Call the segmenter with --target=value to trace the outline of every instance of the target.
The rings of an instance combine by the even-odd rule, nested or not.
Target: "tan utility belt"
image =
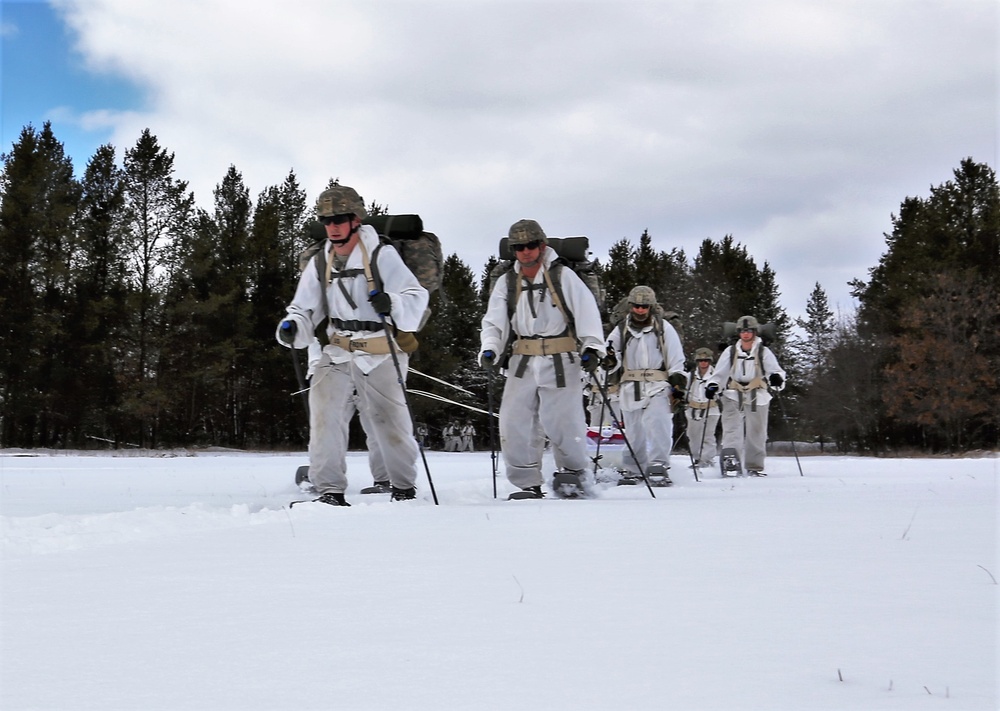
[[[350,352],[361,351],[370,354],[377,355],[390,354],[389,344],[385,336],[356,339],[352,339],[346,336],[332,335],[329,340],[331,344]]]
[[[621,378],[622,382],[629,381],[650,382],[659,381],[666,381],[668,376],[666,371],[657,369],[638,369],[636,370],[625,370]]]
[[[517,355],[540,356],[571,352],[575,352],[577,348],[576,340],[570,336],[526,339],[522,337],[513,343],[513,354]]]
[[[719,407],[717,401],[711,400],[712,401],[703,402],[689,401],[688,404],[691,409],[706,409]]]
[[[767,385],[763,379],[759,377],[756,377],[748,383],[744,384],[731,379],[728,384],[728,389],[736,390],[743,393],[758,389],[766,389]]]

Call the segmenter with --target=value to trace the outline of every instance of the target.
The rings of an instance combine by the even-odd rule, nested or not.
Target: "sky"
[[[395,213],[415,212],[477,275],[513,221],[535,218],[551,236],[587,235],[598,259],[623,237],[635,244],[647,229],[657,250],[683,249],[692,260],[703,240],[732,235],[758,263],[774,269],[785,310],[800,316],[817,281],[840,314],[854,310],[848,281],[866,278],[881,256],[900,203],[950,179],[963,158],[997,166],[999,4],[992,0],[291,0],[247,6],[232,0],[55,0],[51,3],[2,1],[2,151],[8,151],[24,127],[50,121],[80,175],[98,146],[110,142],[121,156],[147,128],[175,158],[176,178],[188,181],[199,206],[212,210],[214,189],[234,165],[254,198],[294,172],[311,203],[333,177]]]
[[[595,499],[507,501],[501,461],[500,498],[492,498],[490,453],[426,453],[441,505],[433,505],[421,471],[416,501],[390,503],[388,495],[358,495],[371,480],[364,451],[348,454],[350,508],[288,503],[303,498],[291,479],[305,452],[269,454],[179,451],[95,453],[2,450],[0,464],[0,703],[6,711],[277,711],[317,709],[451,711],[461,709],[610,711],[994,711],[998,708],[997,458],[802,457],[802,477],[792,456],[768,457],[768,478],[726,479],[709,470],[695,483],[685,455],[672,457],[674,486],[651,497],[645,487],[595,483]]]

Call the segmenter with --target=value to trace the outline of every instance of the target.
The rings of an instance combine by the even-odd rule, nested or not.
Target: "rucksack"
[[[422,219],[416,214],[398,215],[372,215],[365,218],[362,223],[373,227],[379,235],[379,242],[369,259],[371,275],[375,288],[382,291],[383,285],[377,267],[379,251],[385,246],[391,246],[399,253],[404,263],[416,277],[421,285],[431,294],[441,287],[443,276],[443,255],[439,239],[435,234],[424,231]],[[325,246],[327,239],[324,231],[323,236],[300,252],[298,259],[300,271],[305,269],[313,256],[318,256],[314,261],[318,279],[322,282],[325,278],[326,264],[326,253]],[[397,331],[396,336],[400,346],[405,352],[411,352],[417,348],[416,337]],[[431,314],[429,306],[421,319],[417,331],[421,330]],[[326,335],[325,326],[318,329],[317,335],[325,346]],[[316,233],[310,225],[310,234]]]
[[[563,237],[547,237],[547,246],[555,252],[557,257],[549,267],[549,274],[561,302],[565,304],[561,287],[561,268],[570,267],[583,282],[594,297],[603,322],[606,306],[605,292],[594,262],[588,258],[589,241],[586,236]],[[490,271],[490,294],[497,280],[509,273],[513,273],[514,257],[507,238],[503,237],[499,243],[498,254],[501,261]],[[512,317],[516,306],[514,295],[516,285],[514,279],[508,278],[508,317]],[[575,326],[572,313],[566,313],[572,330]]]

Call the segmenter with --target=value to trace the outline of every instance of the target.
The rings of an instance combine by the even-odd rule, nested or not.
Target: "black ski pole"
[[[597,444],[593,460],[594,464],[593,476],[596,482],[597,476],[597,471],[599,467],[599,461],[601,457],[600,452],[601,445],[603,438],[603,419],[605,410],[607,406],[607,402],[602,393],[602,401],[599,418],[597,425]]]
[[[795,435],[793,431],[790,442],[792,447],[792,449],[800,475],[800,476],[804,476],[795,443]],[[774,397],[778,402],[782,413],[783,419],[788,420],[788,418],[783,403],[783,399],[778,396],[778,392],[774,391]]]
[[[615,427],[622,433],[623,439],[650,494],[652,498],[656,498],[651,485],[638,459],[625,431],[625,428],[614,412],[614,408],[610,404],[606,387],[601,384],[593,372],[590,376],[599,389],[607,405]]]
[[[302,398],[303,405],[306,413],[308,423],[310,416],[310,411],[308,397],[308,389],[302,371],[300,362],[295,348],[290,346],[289,348],[291,355],[294,370]]]
[[[411,421],[411,427],[415,433],[416,426],[412,410],[407,395],[407,390],[398,358],[393,337],[389,330],[385,315],[379,314],[386,337],[391,357],[397,376],[397,381],[401,388],[403,400]],[[439,504],[430,470],[426,458],[423,446],[414,434],[425,470],[435,506]]]
[[[687,398],[685,398],[685,425],[684,434],[688,442],[689,454],[691,460],[692,468],[696,482],[700,482],[699,471],[698,465],[693,454],[693,444],[691,440],[686,414],[688,402]]]
[[[701,461],[704,453],[704,445],[709,419],[709,411],[712,405],[712,401],[710,399],[706,405],[702,429],[701,443],[699,447],[699,461]],[[713,429],[713,440],[715,434]],[[714,450],[714,444],[713,446],[713,452]]]
[[[493,374],[494,368],[491,362],[487,367],[488,391],[487,389],[488,401],[489,433],[490,439],[492,468],[493,486],[493,498],[497,499],[497,475],[498,471],[496,441],[495,436],[496,424],[495,426],[493,395]]]

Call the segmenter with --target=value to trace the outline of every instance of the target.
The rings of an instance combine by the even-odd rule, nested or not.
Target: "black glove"
[[[581,364],[584,370],[589,374],[594,374],[600,364],[600,359],[596,351],[591,348],[586,348],[581,356]]]
[[[279,337],[282,342],[292,345],[294,342],[297,331],[297,326],[295,322],[290,320],[285,320],[281,322],[279,329]]]
[[[386,293],[382,291],[372,291],[369,296],[369,301],[376,313],[382,316],[389,316],[391,309],[391,297]]]
[[[783,377],[778,373],[772,373],[768,379],[769,384],[775,388],[779,388],[783,385],[784,381]]]
[[[705,395],[708,400],[711,400],[715,398],[717,394],[719,389],[719,385],[713,382],[708,384],[705,389]]]
[[[608,346],[606,356],[601,360],[601,365],[607,372],[615,368],[618,362],[612,346]]]
[[[684,399],[687,383],[687,379],[684,374],[675,372],[670,374],[667,379],[672,388],[674,396],[678,400]]]
[[[481,362],[484,368],[492,368],[495,364],[496,358],[496,354],[491,350],[487,350],[482,352],[481,357]]]
[[[685,372],[689,372],[689,373],[694,371],[696,367],[696,362],[689,360],[684,361],[684,368]]]

